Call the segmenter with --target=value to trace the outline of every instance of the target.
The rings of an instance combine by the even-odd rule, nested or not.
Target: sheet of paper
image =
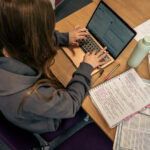
[[[121,122],[117,129],[113,146],[113,150],[148,150],[148,144],[149,140],[145,138],[150,138],[150,105],[145,106],[147,107],[146,110],[140,112],[140,114],[136,114],[136,116],[134,116],[127,121]],[[150,88],[150,80],[144,79],[142,77],[142,80],[145,84],[147,86]]]
[[[150,74],[150,52],[149,50],[148,59],[148,64],[149,76]]]
[[[136,37],[135,35],[135,40],[138,41],[144,37],[145,36],[150,36],[150,19],[148,20],[134,28],[137,33]]]
[[[109,127],[113,127],[122,120],[126,117],[134,113],[150,103],[150,88],[149,88],[144,84],[142,80],[135,71],[134,69],[130,69],[130,70],[114,78],[109,81],[102,84],[95,88],[90,90],[91,99],[101,113],[103,115],[109,126]]]
[[[134,116],[133,118],[126,122],[122,122],[117,128],[117,133],[115,138],[114,145],[113,149],[116,150],[149,150],[150,148],[149,144],[150,142],[150,117],[145,115],[137,114],[139,115]]]
[[[144,114],[150,116],[150,104],[145,107],[146,109],[145,110],[140,112],[142,114]],[[150,87],[150,80],[144,79],[142,77],[142,81],[146,84],[144,85],[148,86],[149,89]]]

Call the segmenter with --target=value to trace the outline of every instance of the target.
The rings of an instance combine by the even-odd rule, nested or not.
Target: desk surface
[[[127,22],[133,28],[145,21],[149,19],[150,19],[150,15],[149,11],[150,5],[150,0],[123,0],[104,0],[109,6]],[[73,30],[74,26],[79,25],[82,27],[85,27],[89,20],[96,7],[99,2],[99,0],[93,0],[93,2],[74,13],[67,17],[62,20],[56,24],[56,29],[57,29],[62,32],[67,32]],[[55,64],[52,66],[52,70],[55,75],[65,87],[67,84],[70,80],[72,76],[72,74],[76,69],[75,67],[64,53],[60,50],[57,55],[56,58]],[[95,86],[103,82],[104,76],[105,76],[113,69],[115,65],[119,63],[122,65],[112,74],[111,78],[125,71],[129,68],[127,64],[127,61],[133,50],[136,44],[136,40],[132,40],[131,42],[117,59],[114,63],[106,68],[105,69],[104,73],[101,78],[99,78],[95,84],[92,86]],[[82,105],[83,109],[88,113],[97,124],[107,135],[111,140],[114,140],[116,129],[117,128],[110,129],[103,118],[94,106],[91,101],[89,95],[85,98],[85,99]],[[148,73],[148,61],[146,56],[145,58],[142,62],[136,69],[141,78],[150,79],[150,77]],[[96,74],[92,76],[92,81],[93,81],[97,78],[98,74]]]

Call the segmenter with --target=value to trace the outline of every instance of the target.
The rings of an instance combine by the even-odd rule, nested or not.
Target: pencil
[[[105,82],[110,76],[120,65],[119,63],[105,78],[104,79]]]

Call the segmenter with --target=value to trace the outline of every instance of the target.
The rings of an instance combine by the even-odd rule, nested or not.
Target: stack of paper
[[[148,63],[149,75],[150,73],[150,53],[149,51],[148,58]]]
[[[150,149],[149,145],[150,141],[150,105],[148,105],[146,110],[143,111],[137,114],[133,117],[129,119],[131,120],[126,121],[122,121],[117,128],[115,139],[113,147],[114,150],[148,150]],[[146,85],[150,87],[150,80],[148,80],[142,79]]]
[[[96,87],[92,88],[89,92],[93,103],[97,108],[104,118],[108,124],[110,128],[112,128],[118,124],[124,119],[140,110],[144,107],[150,104],[150,88],[145,85],[142,80],[139,76],[134,69],[129,69],[129,70],[105,82],[101,84]]]
[[[141,114],[140,113],[138,114],[129,120],[127,121],[122,122],[117,128],[117,130],[113,147],[114,150],[148,150],[150,149],[149,145],[150,141],[150,116]]]

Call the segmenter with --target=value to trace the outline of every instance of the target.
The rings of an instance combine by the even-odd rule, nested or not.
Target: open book
[[[142,80],[133,68],[132,68],[127,71],[93,88],[89,91],[91,98],[92,101],[104,118],[108,124],[110,128],[111,128],[115,127],[118,123],[128,116],[136,112],[147,105],[150,104],[150,89]]]

